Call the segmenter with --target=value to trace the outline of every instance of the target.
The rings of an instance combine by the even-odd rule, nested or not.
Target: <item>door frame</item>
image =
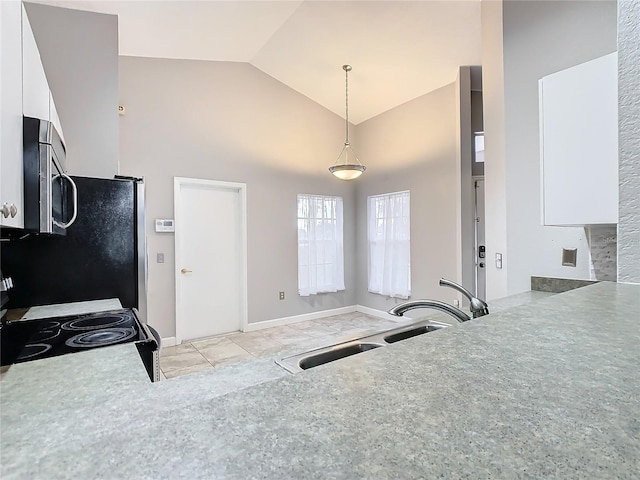
[[[174,268],[176,309],[175,314],[176,345],[182,343],[182,333],[186,319],[182,318],[182,308],[180,296],[180,274],[179,267],[181,263],[180,254],[183,241],[183,232],[180,227],[179,213],[182,205],[180,191],[182,186],[201,186],[237,192],[240,202],[240,216],[239,220],[241,244],[240,251],[240,320],[240,330],[245,332],[248,324],[248,310],[247,239],[247,206],[246,183],[241,183],[182,177],[174,177],[174,209],[175,231],[175,261]]]
[[[474,236],[473,240],[474,254],[474,295],[479,298],[485,299],[486,295],[486,274],[487,270],[486,245],[486,221],[485,186],[485,176],[474,176],[473,179],[474,215]],[[479,222],[482,221],[485,231],[483,242],[485,249],[485,264],[484,271],[480,270],[479,245],[480,247],[479,230]],[[481,181],[483,185],[483,196],[481,200],[482,205],[483,217],[480,218],[478,205],[479,207],[478,184]],[[485,292],[479,292],[479,280],[482,273],[484,276],[484,282]]]

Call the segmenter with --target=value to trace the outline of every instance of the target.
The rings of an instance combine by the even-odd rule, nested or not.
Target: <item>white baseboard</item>
[[[393,321],[398,322],[406,321],[408,319],[401,317],[396,316],[390,314],[385,311],[383,311],[360,305],[356,305],[356,311],[375,317]]]
[[[247,324],[243,331],[247,332],[254,331],[312,320],[323,318],[330,316],[358,312],[379,318],[397,322],[401,322],[407,318],[399,317],[389,314],[385,311],[375,309],[360,305],[350,306],[298,315],[280,318]],[[162,338],[162,347],[170,347],[176,345],[176,336],[170,337]]]
[[[300,315],[285,317],[253,323],[248,323],[244,329],[245,332],[258,330],[297,323],[305,321],[317,319],[335,315],[350,313],[357,311],[356,305],[352,306],[344,307],[333,309],[314,312]]]

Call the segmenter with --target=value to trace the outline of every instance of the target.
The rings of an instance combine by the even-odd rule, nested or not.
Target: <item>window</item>
[[[393,297],[408,298],[411,293],[410,264],[410,195],[408,191],[393,193],[368,197],[368,240],[369,244],[368,281],[368,288],[370,292]]]
[[[305,296],[325,292],[334,292],[345,289],[344,280],[343,227],[343,203],[341,197],[300,194],[298,198],[298,212],[297,216],[298,230],[298,280],[299,296]]]
[[[474,161],[480,163],[484,163],[485,154],[484,137],[484,132],[474,132],[474,142],[475,152]]]

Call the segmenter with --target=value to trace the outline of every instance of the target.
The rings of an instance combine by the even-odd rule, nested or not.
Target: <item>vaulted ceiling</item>
[[[293,0],[277,1],[211,0],[197,1],[175,0],[135,1],[29,0],[50,5],[119,15],[119,55],[218,61],[247,62],[344,118],[345,110],[345,74],[341,65],[350,64],[354,68],[349,75],[349,120],[356,124],[455,81],[459,65],[481,65],[480,1],[443,0],[439,1],[333,1]]]

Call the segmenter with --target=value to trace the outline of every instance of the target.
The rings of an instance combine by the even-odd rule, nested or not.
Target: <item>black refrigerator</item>
[[[113,298],[118,298],[124,308],[137,308],[140,313],[140,319],[146,323],[146,285],[147,269],[144,203],[144,184],[142,179],[123,177],[104,179],[73,176],[77,187],[78,205],[77,217],[64,236],[32,234],[2,242],[0,263],[2,274],[13,279],[13,288],[10,292],[9,302],[4,308],[21,308],[43,305]]]

